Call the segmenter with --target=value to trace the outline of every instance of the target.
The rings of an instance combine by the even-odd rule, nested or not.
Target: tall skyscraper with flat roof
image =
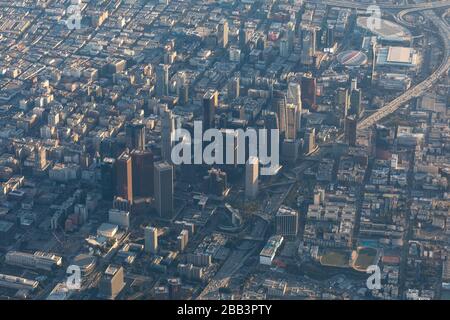
[[[354,146],[356,145],[357,133],[357,120],[355,115],[351,115],[347,117],[346,117],[345,121],[344,130],[345,142],[350,146]]]
[[[337,106],[339,107],[339,114],[341,115],[341,119],[345,119],[347,116],[349,111],[350,103],[350,97],[348,93],[348,89],[344,88],[338,88],[336,99]]]
[[[297,136],[299,118],[298,111],[297,107],[293,104],[286,104],[286,127],[285,138],[288,139],[295,140]]]
[[[131,152],[132,162],[133,191],[134,197],[148,197],[152,196],[154,191],[153,174],[153,163],[154,165],[153,157],[153,153],[149,150],[134,150]]]
[[[290,82],[288,85],[287,92],[287,103],[293,104],[297,106],[300,109],[302,105],[301,98],[301,87],[299,83],[294,82]]]
[[[301,63],[305,65],[312,65],[314,61],[314,57],[316,53],[316,31],[314,28],[310,27],[303,27],[302,30],[302,44],[301,59]]]
[[[141,123],[130,123],[132,124],[127,124],[125,129],[126,141],[126,145],[129,150],[137,149],[140,150],[144,150],[145,148],[145,133],[146,135],[145,125]]]
[[[105,200],[113,200],[114,195],[116,190],[116,160],[112,158],[105,157],[102,162],[100,167],[101,173],[101,182],[102,198]]]
[[[233,99],[238,98],[240,95],[240,77],[237,75],[236,75],[229,80],[227,89],[228,93],[228,99],[232,100]]]
[[[226,48],[228,44],[228,38],[229,28],[228,21],[226,20],[224,20],[219,24],[218,29],[218,41],[222,48]]]
[[[294,47],[295,33],[295,23],[291,21],[289,21],[287,25],[287,35],[288,49],[289,53],[293,52]]]
[[[169,93],[169,72],[170,66],[166,64],[159,64],[156,69],[156,76],[155,93],[157,97],[167,96]]]
[[[301,84],[301,90],[302,108],[304,105],[304,107],[309,109],[313,108],[316,104],[316,78],[312,77],[312,75],[311,74],[307,74],[302,77]]]
[[[295,127],[290,129],[296,130],[292,138],[291,136],[290,139],[296,139],[296,132],[300,131],[301,125],[302,102],[301,99],[301,87],[299,83],[291,82],[288,84],[287,97],[286,99],[288,104],[294,106],[294,110],[292,110],[291,114],[294,118],[290,120],[288,114],[288,124],[289,126],[289,121],[293,123]]]
[[[295,210],[285,206],[281,206],[278,210],[276,217],[276,229],[277,235],[286,236],[296,236],[298,232],[298,212]]]
[[[114,300],[123,289],[125,285],[124,278],[124,271],[123,267],[114,265],[109,265],[105,271],[99,285],[99,297]]]
[[[218,106],[218,94],[217,90],[210,89],[204,94],[203,99],[203,130],[206,130],[214,127],[214,119],[216,111],[216,109]]]
[[[162,161],[155,163],[154,176],[154,183],[155,201],[156,209],[161,218],[168,219],[172,219],[174,214],[173,199],[173,194],[174,190],[173,181],[173,166],[169,163],[165,161]]]
[[[116,195],[127,200],[131,202],[133,201],[133,192],[132,169],[132,160],[130,154],[124,151],[118,158],[116,162]]]
[[[147,226],[144,230],[144,248],[145,252],[150,253],[156,254],[158,250],[158,229],[154,227]]]
[[[47,151],[45,147],[39,145],[35,147],[35,154],[34,152],[35,159],[34,157],[35,163],[35,168],[39,170],[44,169],[47,164],[47,155],[46,151]]]
[[[171,110],[163,110],[161,121],[161,156],[164,161],[171,162],[171,153],[174,141],[175,135],[174,137],[175,131],[175,120]]]
[[[239,47],[241,50],[245,50],[248,42],[250,40],[251,32],[248,28],[247,29],[244,22],[241,22],[241,25],[239,31]]]
[[[178,102],[181,105],[186,105],[189,101],[189,84],[187,80],[186,79],[186,74],[183,72],[179,73],[178,72],[176,87],[177,88]]]
[[[258,193],[259,175],[259,160],[257,157],[251,156],[248,160],[245,167],[245,194],[246,198],[252,199],[256,198]]]
[[[276,97],[274,100],[274,111],[276,112],[278,120],[278,128],[280,131],[280,135],[286,133],[287,127],[287,122],[286,103],[287,105],[285,96],[281,97]]]
[[[350,96],[350,114],[354,114],[358,118],[362,113],[364,111],[362,107],[362,94],[361,89],[352,89]]]
[[[315,140],[315,128],[308,128],[305,134],[304,144],[305,154],[308,154],[314,151],[316,147]]]

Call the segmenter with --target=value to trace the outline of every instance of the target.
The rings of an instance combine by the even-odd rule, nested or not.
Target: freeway
[[[443,0],[439,1],[427,2],[415,4],[402,4],[404,5],[384,4],[385,3],[376,4],[382,9],[390,10],[389,9],[397,10],[411,9],[415,11],[427,9],[435,9],[450,6],[450,0]],[[311,0],[307,2],[322,4],[326,4],[332,6],[352,8],[356,9],[365,10],[367,9],[368,5],[367,3],[363,3],[350,1],[326,0]]]
[[[403,18],[406,14],[418,11],[424,11],[423,15],[436,26],[444,44],[444,56],[441,64],[429,77],[420,83],[406,91],[402,94],[357,124],[357,130],[366,129],[397,110],[403,105],[412,99],[421,96],[428,90],[442,77],[447,73],[450,68],[450,30],[446,22],[440,19],[431,9],[443,8],[450,6],[450,0],[443,0],[425,3],[402,5],[397,5],[379,4],[379,8],[387,10],[392,9],[402,10],[396,16],[396,21],[411,28],[412,25],[406,22]],[[345,7],[357,9],[366,9],[368,5],[350,1],[345,1],[328,0],[318,2],[341,7]],[[339,135],[338,140],[342,139],[343,135]],[[310,2],[315,3],[319,1],[315,0]]]
[[[412,99],[420,96],[428,90],[442,77],[447,73],[450,68],[450,31],[446,22],[440,19],[434,12],[423,9],[419,9],[415,8],[402,11],[397,15],[397,21],[400,22],[404,21],[402,16],[406,13],[410,13],[414,11],[426,10],[423,15],[436,26],[442,39],[444,46],[444,51],[445,51],[442,63],[428,78],[405,92],[378,110],[373,114],[366,118],[358,124],[357,129],[363,129],[368,128],[388,115],[394,112],[403,105]],[[450,2],[446,1],[449,6]]]

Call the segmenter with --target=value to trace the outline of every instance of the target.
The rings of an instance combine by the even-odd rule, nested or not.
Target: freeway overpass
[[[385,117],[394,112],[407,102],[422,95],[434,85],[441,77],[445,76],[450,68],[450,29],[446,22],[440,19],[434,12],[427,9],[420,8],[422,9],[415,8],[402,11],[397,15],[397,22],[403,22],[403,16],[407,13],[418,11],[427,10],[422,14],[436,26],[444,45],[444,55],[443,60],[439,67],[426,79],[420,83],[405,92],[378,110],[373,114],[366,118],[358,124],[357,129],[363,129],[368,128]],[[449,5],[450,5],[450,1],[444,1]]]
[[[359,122],[357,126],[357,130],[366,129],[397,110],[403,105],[412,99],[422,95],[434,85],[441,77],[445,76],[450,68],[450,28],[447,23],[439,18],[431,9],[450,7],[450,0],[442,0],[433,2],[414,4],[398,5],[378,4],[381,9],[390,10],[401,10],[396,16],[396,21],[408,27],[413,26],[404,20],[405,15],[413,12],[424,11],[423,15],[436,26],[444,45],[444,55],[443,60],[439,67],[425,80],[408,90],[381,108],[371,115]],[[320,3],[334,6],[351,8],[363,10],[367,8],[367,4],[362,4],[358,2],[348,1],[327,0],[323,1],[313,0],[312,3]],[[338,140],[342,139],[343,135],[338,136]]]
[[[390,4],[372,4],[377,5],[382,9],[389,10],[400,10],[411,9],[415,11],[419,10],[428,9],[435,9],[450,6],[450,0],[440,0],[442,1],[425,2],[427,3],[409,4],[396,5]],[[352,8],[362,10],[366,10],[370,4],[351,1],[329,0],[311,0],[307,2],[322,4],[326,4],[332,6]]]

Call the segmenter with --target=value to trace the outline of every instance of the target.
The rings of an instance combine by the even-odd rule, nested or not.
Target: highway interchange
[[[445,51],[443,59],[440,65],[428,78],[405,92],[363,120],[358,125],[358,130],[365,129],[378,122],[393,112],[412,99],[420,96],[428,90],[443,76],[447,73],[450,68],[450,29],[446,22],[440,19],[431,9],[450,7],[450,0],[428,3],[424,3],[409,5],[380,5],[380,9],[389,10],[397,9],[401,10],[395,16],[398,23],[411,27],[403,18],[406,15],[413,12],[424,11],[424,17],[428,20],[435,24],[443,41]],[[202,291],[197,299],[206,299],[212,295],[217,294],[219,288],[226,286],[234,274],[241,268],[243,263],[250,255],[254,254],[254,246],[251,250],[237,250],[233,256],[219,271],[212,280]],[[329,5],[366,10],[367,4],[345,1],[335,1],[318,1],[321,3],[325,3]],[[321,152],[314,152],[313,156],[317,157]],[[338,140],[342,139],[343,135],[339,135]]]
[[[403,19],[406,14],[418,11],[424,11],[423,16],[437,27],[444,46],[444,56],[441,64],[428,78],[405,92],[378,110],[373,114],[366,118],[358,124],[358,129],[364,129],[369,127],[376,123],[390,114],[394,112],[407,102],[422,95],[434,85],[441,77],[445,76],[450,68],[450,29],[447,23],[438,17],[433,11],[428,10],[437,7],[430,5],[430,7],[412,8],[400,12],[397,16],[397,21],[407,26],[411,26]],[[446,6],[450,6],[450,1],[446,1]]]
[[[425,3],[399,5],[379,4],[380,9],[385,10],[401,10],[394,16],[397,22],[411,28],[413,26],[403,19],[405,15],[415,12],[423,12],[423,16],[434,24],[437,28],[444,47],[444,56],[441,64],[428,78],[411,88],[369,116],[358,123],[357,128],[359,130],[367,129],[395,111],[412,99],[422,96],[428,90],[442,77],[446,75],[450,68],[450,26],[433,12],[432,9],[436,9],[450,7],[450,0],[444,0]],[[329,0],[323,1],[314,0],[309,2],[316,3],[324,3],[331,6],[346,7],[361,10],[367,10],[367,4],[363,4],[358,2]],[[343,134],[338,136],[337,140],[342,140]]]

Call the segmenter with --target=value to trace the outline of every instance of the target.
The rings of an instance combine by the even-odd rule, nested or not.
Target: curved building
[[[95,269],[97,261],[97,258],[88,254],[79,254],[73,259],[71,264],[79,267],[83,276],[87,276],[88,275]]]
[[[350,51],[345,51],[340,53],[337,55],[337,59],[340,64],[345,66],[348,67],[358,67],[366,64],[368,60],[368,59],[367,55],[360,51],[354,50],[348,50]]]

